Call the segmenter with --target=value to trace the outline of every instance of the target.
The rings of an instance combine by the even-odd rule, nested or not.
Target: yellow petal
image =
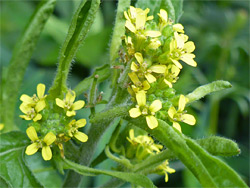
[[[76,115],[76,112],[74,111],[67,111],[66,114],[66,116],[70,117]]]
[[[124,16],[127,20],[131,20],[130,19],[126,11],[124,11]]]
[[[133,108],[129,110],[130,117],[135,118],[136,118],[141,115],[141,112],[139,108]]]
[[[167,12],[163,9],[160,9],[160,14],[157,14],[165,21],[169,20],[168,19],[168,15]]]
[[[180,124],[176,122],[173,122],[173,127],[179,131],[180,132],[182,132]]]
[[[80,101],[76,101],[72,106],[72,110],[78,110],[84,107],[85,103],[83,100],[78,100]]]
[[[192,41],[188,41],[190,42],[186,42],[184,45],[184,49],[188,52],[186,53],[190,53],[194,51],[195,50],[195,46],[193,42]]]
[[[172,87],[172,83],[165,79],[164,78],[164,83],[166,83],[171,89]]]
[[[152,16],[148,16],[146,20],[149,21],[149,20],[153,20],[154,16],[150,15]]]
[[[150,83],[149,85],[148,81],[144,80],[146,81],[143,81],[142,85],[143,83],[143,90],[148,90],[150,87]]]
[[[149,70],[153,71],[151,72],[160,73],[165,73],[167,67],[165,66],[167,65],[154,65],[149,68]]]
[[[131,70],[134,71],[138,71],[138,67],[139,68],[134,61],[133,63],[132,61],[131,66]]]
[[[76,132],[74,135],[75,138],[82,142],[86,142],[88,140],[88,136],[85,134],[81,132]]]
[[[171,67],[171,71],[175,78],[176,77],[179,75],[180,71],[180,69],[176,66],[172,65]]]
[[[153,101],[149,108],[149,109],[151,112],[155,112],[159,111],[162,107],[162,102],[160,100],[157,100]]]
[[[143,62],[143,57],[141,53],[137,52],[134,54],[134,55],[136,59],[138,62],[138,63],[142,64]]]
[[[181,60],[185,62],[187,64],[191,66],[196,67],[197,65],[197,63],[192,59],[196,56],[193,54],[185,54],[181,56]]]
[[[194,116],[189,114],[186,114],[182,115],[183,122],[184,122],[190,125],[194,125],[196,122],[196,120]]]
[[[168,173],[165,172],[165,182],[168,182]]]
[[[148,116],[146,116],[146,118],[147,124],[150,129],[153,129],[157,127],[158,125],[158,120],[152,115]]]
[[[182,69],[182,65],[176,60],[171,58],[169,59],[180,69]]]
[[[39,120],[42,119],[42,115],[41,114],[37,114],[33,119],[34,123],[35,122]]]
[[[141,13],[137,14],[136,21],[136,29],[138,30],[139,29],[143,29],[145,25],[146,21],[146,14],[143,12],[139,12]]]
[[[134,129],[130,129],[129,134],[130,139],[133,140],[134,138]]]
[[[43,84],[38,84],[37,87],[37,95],[39,99],[43,98],[44,97],[45,89],[45,85]]]
[[[176,110],[173,106],[169,108],[168,113],[168,115],[171,116],[169,117],[173,119],[175,114],[176,114]]]
[[[180,95],[179,102],[178,111],[182,112],[184,109],[186,105],[186,99],[184,95]]]
[[[20,108],[21,111],[26,114],[31,110],[32,110],[32,107],[31,107],[24,103],[22,103],[19,108]]]
[[[179,49],[183,49],[185,40],[184,39],[181,34],[180,36],[176,31],[174,34],[177,44],[177,46]]]
[[[156,81],[156,79],[152,74],[148,73],[146,73],[145,76],[149,83],[152,83]]]
[[[28,116],[26,115],[21,115],[18,117],[20,117],[26,120],[30,120],[32,119]]]
[[[128,73],[128,75],[133,83],[136,85],[138,85],[139,82],[140,84],[140,81],[136,73],[134,72],[130,72],[132,73]]]
[[[33,99],[29,96],[25,94],[23,94],[20,98],[20,100],[24,102],[29,104],[30,103],[34,103]]]
[[[77,121],[76,121],[75,125],[76,123],[76,127],[80,128],[85,126],[86,124],[86,119],[81,119]]]
[[[161,32],[159,31],[146,31],[145,35],[151,37],[157,37],[161,36]]]
[[[176,32],[184,33],[184,29],[183,25],[179,24],[174,24],[173,26],[173,30],[178,31]]]
[[[132,21],[126,20],[125,25],[125,27],[131,31],[131,32],[135,33],[136,32],[136,28],[135,27],[131,22]]]
[[[25,151],[26,154],[28,155],[32,155],[37,152],[38,148],[39,150],[38,143],[33,143],[28,146],[27,147]]]
[[[42,100],[38,102],[35,107],[36,112],[40,112],[42,110],[46,107],[46,102],[43,100]]]
[[[42,156],[44,160],[50,160],[52,157],[52,152],[50,147],[48,146],[44,146],[42,149]]]
[[[56,136],[51,132],[47,133],[43,140],[46,144],[47,145],[49,146],[50,145],[56,140]]]
[[[66,101],[70,101],[72,104],[74,101],[76,96],[75,91],[71,90],[68,90],[67,94],[66,95]]]
[[[146,104],[146,96],[145,91],[142,90],[142,91],[137,92],[136,95],[137,104],[140,106],[145,106]]]
[[[27,128],[26,132],[28,137],[31,138],[29,139],[33,141],[33,142],[37,140],[38,140],[37,132],[36,131],[34,127],[33,126],[29,126],[31,127]]]
[[[56,98],[56,102],[57,106],[61,107],[62,108],[66,107],[65,106],[65,102],[62,100],[58,98]]]

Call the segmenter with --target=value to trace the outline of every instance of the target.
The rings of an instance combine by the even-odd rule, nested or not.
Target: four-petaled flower
[[[74,137],[78,140],[82,142],[86,142],[88,140],[88,136],[86,134],[79,131],[77,130],[80,128],[85,126],[86,124],[86,119],[81,119],[77,121],[76,120],[72,120],[68,125],[68,134],[70,137]]]
[[[132,62],[131,66],[131,70],[138,73],[139,77],[145,77],[149,83],[152,83],[156,81],[156,79],[153,75],[152,73],[157,73],[161,74],[165,73],[166,69],[166,65],[154,65],[150,66],[146,61],[145,62],[141,53],[138,52],[134,54],[134,55],[136,59],[139,64],[138,66],[135,62]]]
[[[50,160],[52,157],[52,152],[50,146],[56,140],[56,136],[51,132],[47,133],[45,137],[43,139],[39,139],[36,131],[34,127],[32,126],[26,130],[26,132],[28,136],[31,140],[33,143],[28,146],[27,147],[25,153],[28,155],[32,155],[37,152],[39,148],[42,148],[42,156],[44,160]]]
[[[158,122],[154,115],[158,111],[162,108],[162,104],[160,100],[156,100],[152,102],[152,104],[148,107],[146,104],[146,97],[145,90],[144,92],[143,90],[136,93],[136,98],[137,104],[136,108],[133,108],[129,110],[129,113],[132,118],[136,118],[140,116],[141,115],[146,116],[147,125],[148,125],[150,129],[153,129],[157,127],[158,126]]]
[[[56,98],[56,104],[60,107],[66,110],[66,116],[70,117],[76,115],[75,109],[76,110],[78,110],[82,108],[85,104],[86,103],[82,100],[77,101],[74,103],[76,95],[74,91],[70,90],[69,90],[66,95],[66,97],[62,100],[58,98]]]
[[[45,102],[40,102],[40,101],[33,107],[31,107],[31,106],[24,103],[23,102],[20,106],[20,110],[26,115],[20,115],[20,117],[26,120],[33,120],[35,122],[41,119],[42,119],[42,115],[39,112],[43,110],[45,108],[46,104]]]
[[[193,115],[189,114],[186,114],[185,110],[184,112],[184,109],[188,100],[184,95],[180,95],[178,107],[178,110],[176,110],[173,106],[169,108],[168,112],[169,118],[170,116],[172,123],[173,121],[173,127],[180,131],[181,133],[181,127],[179,123],[176,121],[184,122],[190,125],[194,125],[196,122],[196,121]]]
[[[45,91],[45,85],[40,83],[40,84],[37,85],[37,95],[35,94],[31,97],[25,94],[23,94],[20,98],[20,99],[24,104],[29,106],[34,107],[36,106],[36,104],[40,103],[41,106],[46,106],[45,99],[47,95],[44,95]]]
[[[175,173],[175,170],[169,167],[169,163],[167,159],[166,161],[165,161],[160,165],[156,168],[156,172],[157,170],[160,174],[161,173],[165,174],[165,182],[168,182],[168,173],[171,173],[169,174],[174,173]]]

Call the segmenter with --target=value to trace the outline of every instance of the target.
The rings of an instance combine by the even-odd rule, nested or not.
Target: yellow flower
[[[164,173],[165,175],[165,182],[168,182],[168,173],[171,173],[169,174],[174,173],[175,173],[175,170],[171,168],[167,165],[169,165],[169,163],[167,159],[166,161],[162,163],[162,164],[158,166],[156,170],[160,172],[160,173]]]
[[[31,107],[31,106],[25,103],[22,103],[20,106],[20,110],[26,115],[20,115],[20,117],[26,120],[33,120],[35,122],[41,119],[42,117],[42,115],[38,113],[45,108],[46,104],[44,101],[40,101],[36,103],[35,107]]]
[[[131,66],[131,70],[138,73],[139,77],[144,77],[149,81],[147,82],[152,83],[156,81],[156,79],[152,74],[152,73],[156,73],[161,74],[165,73],[166,69],[166,65],[153,65],[148,68],[149,65],[148,64],[146,61],[144,61],[142,54],[138,52],[137,52],[134,54],[136,59],[139,64],[138,66],[135,62],[132,62]]]
[[[167,68],[165,73],[164,74],[164,80],[165,84],[167,84],[171,89],[172,87],[172,83],[175,83],[177,81],[179,73],[180,73],[180,69],[177,66],[173,65],[169,65]]]
[[[42,148],[42,156],[44,160],[50,160],[52,157],[52,152],[50,146],[56,140],[56,136],[51,132],[47,133],[45,137],[42,140],[38,138],[37,133],[34,127],[30,126],[26,131],[26,132],[28,136],[31,140],[33,143],[28,146],[27,147],[25,153],[28,155],[32,155],[37,152],[39,148]]]
[[[177,121],[185,122],[186,123],[190,125],[194,125],[196,122],[196,121],[193,115],[187,114],[186,113],[184,110],[185,107],[188,100],[184,95],[180,95],[178,107],[178,108],[177,112],[176,109],[174,107],[170,107],[168,111],[168,114],[171,119],[173,122],[173,127],[174,127],[181,132],[181,127],[179,123]]]
[[[76,120],[72,120],[68,125],[68,133],[70,137],[74,137],[80,141],[82,142],[86,142],[88,140],[88,136],[85,134],[77,130],[80,128],[85,126],[86,124],[86,119],[81,119],[77,121]]]
[[[143,82],[140,81],[136,73],[134,72],[130,72],[132,73],[128,73],[128,75],[133,83],[135,84],[131,86],[132,90],[132,91],[129,89],[130,94],[133,96],[134,95],[133,93],[131,94],[131,92],[137,93],[138,91],[143,90],[145,91],[149,89],[150,87],[150,83],[149,85],[148,81],[144,80]]]
[[[126,19],[125,26],[125,27],[133,33],[143,38],[144,38],[147,36],[153,37],[157,37],[161,35],[162,34],[158,31],[145,31],[145,25],[146,21],[154,19],[153,18],[153,16],[147,16],[150,10],[148,8],[144,10],[130,6],[130,10],[129,8],[128,12],[124,11],[124,15]]]
[[[26,105],[32,106],[32,107],[36,106],[36,105],[38,102],[43,103],[45,104],[40,104],[44,106],[46,105],[45,100],[45,99],[47,95],[44,95],[45,91],[45,85],[40,83],[40,84],[37,85],[37,95],[35,94],[31,97],[25,94],[23,94],[20,98],[21,101]]]
[[[135,52],[134,45],[132,41],[132,39],[129,35],[127,38],[125,36],[125,42],[127,49],[129,55],[133,55]]]
[[[164,9],[160,9],[160,13],[158,13],[159,19],[159,24],[160,30],[161,32],[163,28],[168,25],[172,25],[172,21],[169,19],[168,18],[168,14]]]
[[[62,99],[56,98],[56,104],[60,107],[65,109],[66,111],[66,115],[69,117],[76,115],[75,109],[76,110],[78,110],[82,108],[85,104],[86,103],[82,100],[77,101],[74,103],[76,95],[74,91],[69,90],[66,95],[66,96],[63,101]]]
[[[156,100],[152,102],[152,104],[148,107],[146,104],[146,95],[144,90],[137,92],[136,95],[137,104],[139,104],[135,107],[137,108],[133,108],[129,110],[130,115],[132,118],[136,118],[140,116],[141,115],[146,116],[147,125],[148,125],[150,129],[153,129],[157,127],[158,126],[158,122],[154,115],[156,114],[154,113],[158,111],[162,108],[162,104],[160,100]]]
[[[182,65],[177,61],[180,60],[191,66],[196,67],[197,65],[198,64],[194,61],[195,55],[191,53],[195,50],[195,46],[193,42],[192,41],[188,41],[187,43],[188,37],[188,36],[183,34],[179,34],[176,32],[174,33],[175,39],[172,40],[170,44],[170,59],[178,68],[182,69]]]
[[[4,127],[4,124],[2,123],[0,123],[0,129],[1,131]]]

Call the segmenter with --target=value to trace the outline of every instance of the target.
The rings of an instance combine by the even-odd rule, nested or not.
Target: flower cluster
[[[126,29],[126,33],[124,37],[123,50],[127,57],[127,64],[130,68],[130,72],[128,74],[130,81],[128,85],[128,91],[132,97],[132,101],[136,102],[135,107],[130,110],[129,113],[132,118],[136,118],[140,116],[145,116],[149,128],[153,129],[158,126],[158,122],[157,118],[172,122],[174,127],[181,131],[180,126],[178,122],[184,122],[194,126],[195,122],[195,118],[191,115],[185,114],[184,107],[185,107],[187,98],[183,95],[179,95],[179,108],[176,112],[174,103],[172,100],[175,95],[175,91],[173,88],[173,84],[178,80],[178,76],[183,68],[181,61],[196,68],[197,64],[194,60],[195,55],[192,53],[196,47],[193,42],[188,40],[188,36],[184,34],[184,27],[180,24],[173,24],[166,11],[161,9],[156,22],[153,16],[148,15],[150,10],[148,8],[144,10],[131,6],[129,10],[124,12],[124,14],[126,21],[125,25]],[[156,93],[160,93],[158,97]]]
[[[73,137],[82,142],[86,142],[88,140],[88,136],[82,132],[81,133],[78,129],[86,125],[86,119],[81,119],[77,121],[73,118],[76,114],[76,110],[79,110],[84,107],[85,102],[81,100],[74,102],[76,95],[74,91],[68,90],[64,99],[57,98],[54,100],[47,100],[47,95],[45,95],[45,84],[37,84],[37,94],[35,94],[31,97],[25,94],[22,95],[20,99],[23,102],[20,106],[20,110],[25,114],[19,116],[28,121],[32,120],[32,121],[26,131],[28,136],[32,142],[26,149],[25,153],[28,155],[32,155],[42,148],[42,156],[44,160],[50,160],[52,157],[52,152],[51,148],[53,145],[57,145],[60,151],[62,156],[64,155],[63,150],[63,143],[68,141]]]
[[[127,137],[128,142],[129,140],[130,146],[127,150],[127,157],[135,157],[137,161],[138,160],[141,161],[145,159],[151,155],[154,155],[160,152],[160,151],[163,147],[163,146],[159,144],[155,144],[153,139],[150,136],[146,135],[141,135],[135,136],[134,129],[130,129],[129,132],[129,137]],[[169,165],[168,160],[165,160],[164,162],[155,168],[152,172],[155,173],[162,175],[160,174],[165,174],[165,182],[168,182],[168,173],[173,173],[176,171],[175,170],[169,167]]]

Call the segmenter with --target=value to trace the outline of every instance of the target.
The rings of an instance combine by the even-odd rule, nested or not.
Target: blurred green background
[[[238,157],[222,158],[240,174],[245,181],[249,183],[249,104],[250,100],[249,79],[249,54],[250,50],[249,17],[249,1],[227,0],[229,1],[184,1],[184,12],[179,22],[184,25],[186,34],[189,36],[189,40],[194,41],[196,48],[195,52],[198,68],[185,66],[175,87],[179,92],[186,94],[200,85],[221,79],[232,83],[233,88],[216,94],[211,95],[196,103],[188,110],[196,115],[197,123],[194,128],[183,124],[183,133],[196,139],[215,134],[233,139],[239,144],[242,152]],[[58,1],[53,15],[47,23],[38,43],[25,76],[20,94],[25,93],[30,95],[35,93],[37,83],[45,83],[47,88],[51,85],[56,69],[58,54],[67,32],[71,18],[80,1],[74,0],[72,1]],[[101,8],[91,29],[86,39],[77,53],[68,81],[70,87],[74,88],[79,81],[90,75],[94,67],[108,63],[108,48],[115,16],[116,2],[110,0],[102,1]],[[39,1],[0,1],[1,13],[0,27],[1,31],[0,53],[1,63],[1,74],[5,74],[13,49],[25,26]],[[156,175],[151,176],[158,187],[201,187],[195,179],[180,162],[174,161],[170,165],[177,170],[176,174],[171,174],[168,183],[164,183],[164,177]],[[27,158],[31,168],[46,187],[61,185],[64,177],[52,168],[48,162],[44,163],[39,154]],[[101,185],[109,179],[105,175],[92,178],[84,178],[82,187]],[[100,85],[99,90],[104,92],[104,98],[109,96],[110,92],[109,83],[105,82]],[[26,123],[17,116],[16,123],[23,132],[26,128]],[[99,148],[103,148],[114,128],[114,125],[108,131]],[[97,167],[104,168],[109,168],[115,164],[108,160]],[[77,116],[88,118],[89,112],[87,108]],[[17,105],[16,112],[20,113]],[[102,106],[97,110],[101,110]]]

